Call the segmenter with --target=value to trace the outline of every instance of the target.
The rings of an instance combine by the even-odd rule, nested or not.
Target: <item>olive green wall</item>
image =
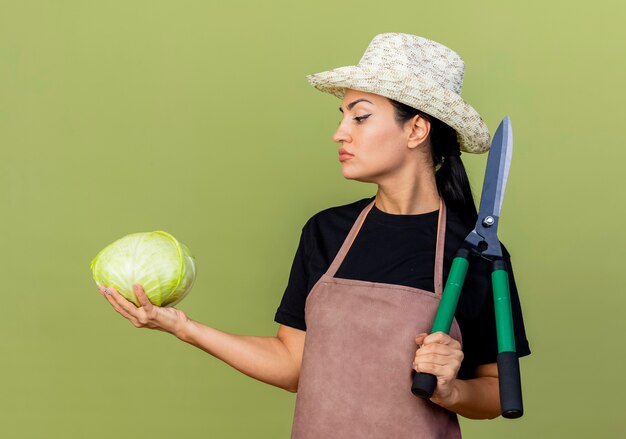
[[[281,298],[303,223],[318,210],[373,195],[376,187],[343,179],[331,135],[339,119],[338,99],[310,88],[304,75],[357,62],[375,33],[394,31],[412,33],[434,39],[455,49],[467,62],[463,95],[483,116],[492,132],[506,114],[512,118],[515,150],[502,213],[500,237],[511,251],[533,354],[521,361],[526,414],[520,420],[462,421],[465,438],[619,437],[624,431],[624,288],[620,283],[625,241],[622,167],[626,156],[623,145],[626,33],[623,1],[567,2],[272,1],[258,2],[156,1],[0,0],[0,171],[2,310],[0,321],[0,436],[10,438],[244,438],[283,438],[289,436],[295,395],[250,379],[212,357],[163,333],[136,329],[114,312],[96,290],[88,264],[101,247],[130,232],[163,229],[187,244],[197,258],[199,273],[193,292],[178,306],[196,320],[238,334],[274,335],[278,327],[272,318]],[[487,156],[464,157],[478,198]]]

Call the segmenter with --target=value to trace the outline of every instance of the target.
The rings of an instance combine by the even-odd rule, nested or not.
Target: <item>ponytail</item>
[[[404,104],[388,98],[395,108],[395,117],[397,122],[402,124],[418,114],[430,120],[431,124],[430,135],[432,150],[432,160],[436,170],[435,175],[436,183],[439,194],[443,199],[447,207],[458,212],[461,218],[468,228],[472,228],[477,220],[477,212],[467,174],[460,156],[460,147],[455,130],[443,122],[425,113]]]

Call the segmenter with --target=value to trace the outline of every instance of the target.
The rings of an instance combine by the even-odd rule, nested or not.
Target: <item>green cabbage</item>
[[[142,286],[148,298],[154,305],[163,306],[174,305],[182,300],[192,288],[196,275],[195,260],[186,246],[178,241],[171,235],[163,231],[156,231],[143,233],[134,233],[123,237],[109,245],[99,252],[91,262],[91,269],[94,279],[98,286],[113,287],[128,300],[140,306],[133,288],[133,284],[137,283]]]

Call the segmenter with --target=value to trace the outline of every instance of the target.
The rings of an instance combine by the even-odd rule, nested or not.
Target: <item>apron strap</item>
[[[443,201],[443,197],[440,197],[440,207],[438,221],[436,251],[435,261],[434,282],[435,295],[438,297],[442,297],[443,287],[443,265],[445,242],[445,236],[447,221],[446,222],[447,212],[445,204]]]
[[[344,242],[326,273],[327,276],[334,277],[339,267],[343,261],[362,225],[366,216],[374,205],[376,200],[376,197],[362,210],[359,216],[358,216]]]
[[[435,262],[434,279],[435,295],[439,297],[442,295],[443,285],[443,264],[446,224],[446,208],[442,198],[440,196],[440,206],[438,218],[437,236]],[[363,209],[357,218],[333,261],[326,272],[326,276],[334,277],[338,269],[345,258],[360,229],[364,222],[366,216],[375,204],[376,198]]]

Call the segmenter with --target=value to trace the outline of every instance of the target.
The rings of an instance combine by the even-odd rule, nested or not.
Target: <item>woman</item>
[[[339,157],[344,178],[377,184],[376,196],[316,213],[304,226],[287,287],[275,318],[280,325],[276,338],[231,335],[193,321],[178,309],[152,306],[138,285],[136,291],[142,307],[137,308],[112,289],[100,290],[115,309],[136,326],[167,331],[217,357],[251,377],[298,393],[292,438],[460,437],[456,414],[471,418],[493,418],[499,415],[498,377],[495,362],[497,351],[490,281],[490,264],[481,260],[472,260],[450,334],[428,334],[453,256],[478,217],[460,155],[461,151],[479,153],[489,149],[489,133],[482,119],[460,96],[464,68],[462,59],[448,48],[433,41],[407,34],[388,33],[375,36],[357,66],[348,66],[308,76],[310,83],[320,90],[340,97],[342,118],[332,140],[340,144]],[[421,400],[410,393],[413,371],[435,374],[438,384],[430,401]],[[518,355],[529,355],[514,278],[509,272]],[[503,247],[505,259],[511,267],[508,253]]]

